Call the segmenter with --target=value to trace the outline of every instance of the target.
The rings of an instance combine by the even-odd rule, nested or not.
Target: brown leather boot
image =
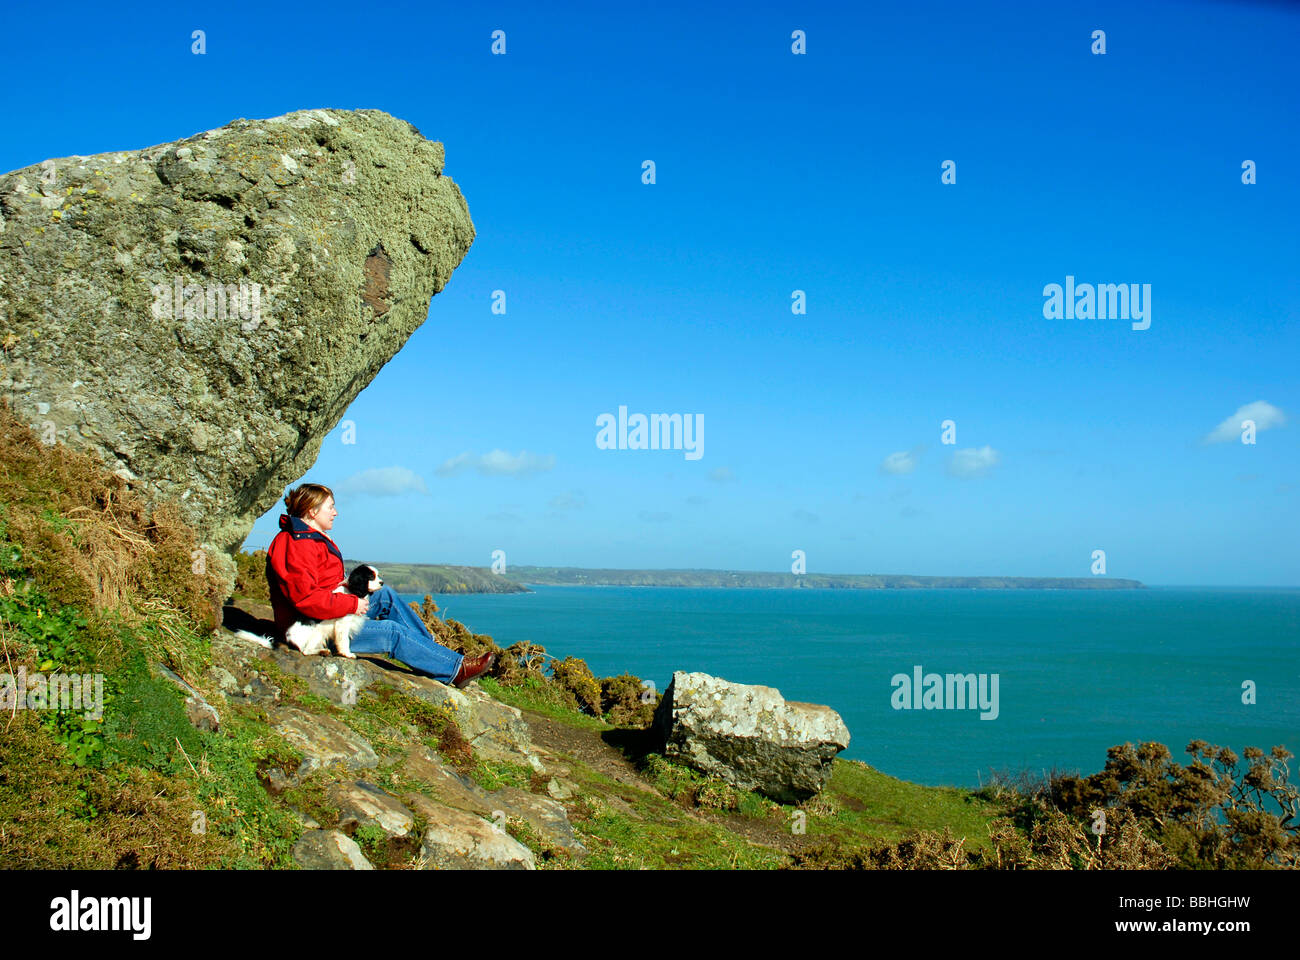
[[[487,671],[495,662],[496,654],[490,652],[475,658],[464,657],[452,682],[457,688],[461,688]]]

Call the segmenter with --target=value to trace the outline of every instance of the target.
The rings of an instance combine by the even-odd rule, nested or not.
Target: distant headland
[[[527,593],[527,585],[556,586],[628,586],[796,589],[1054,589],[1058,590],[1145,589],[1145,585],[1138,580],[1102,577],[1061,578],[1043,577],[973,576],[967,577],[884,574],[796,574],[775,572],[692,569],[618,569],[528,566],[511,566],[502,574],[495,574],[490,567],[384,563],[374,560],[386,583],[399,593]],[[347,560],[345,564],[349,570],[357,561]]]

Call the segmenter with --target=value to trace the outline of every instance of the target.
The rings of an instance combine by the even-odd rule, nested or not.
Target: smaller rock
[[[404,771],[411,778],[423,784],[436,800],[444,804],[469,812],[482,815],[489,815],[492,808],[487,792],[472,781],[448,768],[437,754],[421,743],[412,747],[406,757]],[[407,795],[407,803],[412,802],[411,795]]]
[[[186,715],[193,726],[200,730],[212,732],[218,732],[220,725],[220,720],[217,711],[200,696],[191,695],[186,698],[185,705]]]
[[[304,832],[294,847],[292,856],[303,869],[324,870],[374,870],[373,866],[365,857],[356,843],[344,834],[336,830],[309,830]]]
[[[493,823],[472,814],[427,802],[421,806],[428,824],[419,853],[426,869],[536,869],[535,858],[529,849]]]
[[[266,771],[267,783],[267,790],[273,795],[277,796],[281,794],[291,786],[293,782],[277,767],[271,767]]]
[[[375,785],[362,781],[351,783],[334,784],[327,793],[339,810],[339,826],[344,829],[351,825],[362,826],[370,824],[377,825],[390,836],[401,837],[408,835],[415,824],[410,811],[393,797]]]
[[[240,692],[241,696],[254,702],[271,703],[280,701],[282,691],[279,687],[264,680],[261,675],[255,673],[252,677],[244,686]]]
[[[609,807],[634,820],[645,820],[644,816],[639,813],[627,802],[617,795],[610,795],[605,798]],[[669,818],[669,822],[677,822],[675,818]]]
[[[569,780],[562,777],[556,776],[551,779],[547,785],[547,791],[550,796],[557,800],[566,800],[571,798],[576,795],[578,788],[576,784]]]
[[[186,715],[193,726],[200,730],[215,732],[219,729],[220,722],[218,713],[204,698],[201,693],[168,667],[160,662],[155,665],[160,673],[186,693],[185,709]]]
[[[437,801],[450,807],[496,820],[499,813],[526,821],[538,835],[555,846],[562,848],[579,858],[587,852],[575,836],[563,806],[554,800],[514,787],[506,787],[490,792],[448,768],[435,753],[422,744],[408,751],[404,768],[407,775],[420,782]],[[416,804],[419,794],[409,794],[404,796],[408,804]]]
[[[211,681],[224,696],[238,695],[241,685],[235,676],[228,670],[218,665],[213,665],[206,674]]]
[[[270,657],[284,673],[300,677],[305,680],[309,691],[347,709],[354,707],[360,693],[374,682],[376,668],[363,657],[354,660],[340,657],[304,656],[294,650],[282,647],[270,652]]]
[[[568,820],[565,808],[555,800],[514,787],[506,786],[490,794],[491,802],[510,816],[514,816],[527,822],[541,838],[577,857],[584,857],[587,853],[586,848],[576,837]]]
[[[367,740],[340,722],[330,717],[309,714],[297,708],[276,709],[271,715],[272,726],[303,754],[304,758],[293,779],[299,782],[316,770],[330,766],[341,766],[354,771],[377,767],[380,760]]]
[[[470,742],[476,754],[487,758],[519,763],[526,762],[527,755],[534,752],[527,725],[518,709],[499,702],[472,684],[462,689],[448,686],[428,677],[389,672],[384,674],[383,680],[403,692],[449,711],[466,740]]]
[[[663,740],[665,757],[675,758],[704,773],[714,774],[742,789],[753,790],[781,803],[799,803],[819,793],[831,776],[834,756],[849,745],[849,732],[840,715],[826,705],[786,701],[774,687],[733,683],[707,674],[676,671],[656,711],[653,723]]]

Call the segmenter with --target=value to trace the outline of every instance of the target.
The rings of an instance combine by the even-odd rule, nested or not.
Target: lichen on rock
[[[714,774],[739,788],[759,792],[778,802],[799,803],[819,793],[830,778],[834,757],[849,745],[849,731],[838,713],[826,705],[787,701],[772,687],[733,683],[707,674],[676,671],[656,711],[654,723],[664,745],[664,754],[707,774]]]
[[[202,538],[207,563],[234,583],[233,555],[260,516],[315,462],[323,440],[352,401],[427,318],[431,297],[443,289],[476,236],[465,199],[444,170],[444,148],[408,124],[381,111],[320,109],[260,120],[237,119],[226,126],[146,149],[52,159],[0,176],[0,390],[12,395],[15,410],[44,437],[100,455],[107,466],[152,501],[175,500]]]

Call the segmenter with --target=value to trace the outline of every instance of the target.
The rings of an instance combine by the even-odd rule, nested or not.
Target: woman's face
[[[308,521],[322,532],[331,531],[337,512],[334,508],[334,500],[331,495],[318,507],[307,516]]]

